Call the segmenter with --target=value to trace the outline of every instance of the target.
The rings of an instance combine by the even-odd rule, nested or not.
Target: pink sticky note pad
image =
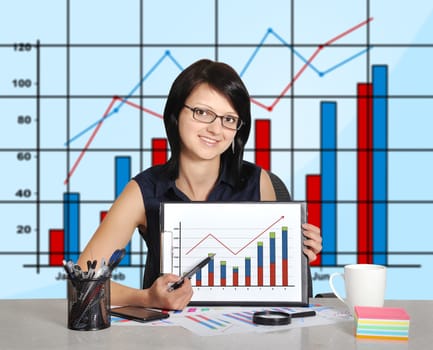
[[[402,320],[410,320],[410,316],[407,313],[404,308],[386,307],[375,307],[355,306],[355,314],[358,319],[369,319]]]

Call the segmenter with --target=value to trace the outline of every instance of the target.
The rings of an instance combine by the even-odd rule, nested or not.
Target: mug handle
[[[333,283],[333,279],[337,276],[341,276],[339,277],[343,278],[343,282],[344,280],[344,274],[339,272],[334,272],[336,273],[332,273],[329,278],[329,284],[333,292],[338,299],[344,303],[346,303],[345,301],[336,290]]]

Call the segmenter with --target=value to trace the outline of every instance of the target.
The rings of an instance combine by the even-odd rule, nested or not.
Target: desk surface
[[[357,340],[354,336],[354,323],[344,322],[332,325],[318,326],[265,333],[236,334],[220,336],[200,336],[180,327],[130,327],[112,326],[106,330],[84,332],[68,330],[66,324],[66,300],[56,299],[33,299],[31,300],[0,300],[0,349],[63,349],[72,348],[76,350],[83,349],[160,349],[225,349],[269,349],[269,345],[275,349],[287,348],[298,349],[359,349],[430,349],[433,342],[433,300],[425,301],[386,301],[386,306],[405,307],[411,318],[409,341],[399,342]],[[315,299],[311,301],[330,306],[342,306],[337,299]]]

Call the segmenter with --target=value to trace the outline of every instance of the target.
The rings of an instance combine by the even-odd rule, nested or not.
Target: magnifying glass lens
[[[268,325],[286,325],[291,323],[291,315],[287,313],[275,311],[262,311],[260,312],[255,312],[253,315],[253,322],[257,324]]]

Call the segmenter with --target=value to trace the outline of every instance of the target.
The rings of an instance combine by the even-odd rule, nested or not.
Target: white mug
[[[348,306],[351,313],[354,314],[354,306],[375,306],[382,307],[384,303],[386,284],[386,267],[381,265],[369,264],[353,264],[344,266],[344,274],[339,272],[332,273],[329,279],[329,284],[333,292],[337,297],[339,299]],[[344,300],[334,286],[333,279],[338,276],[342,277],[344,281],[346,296]]]

